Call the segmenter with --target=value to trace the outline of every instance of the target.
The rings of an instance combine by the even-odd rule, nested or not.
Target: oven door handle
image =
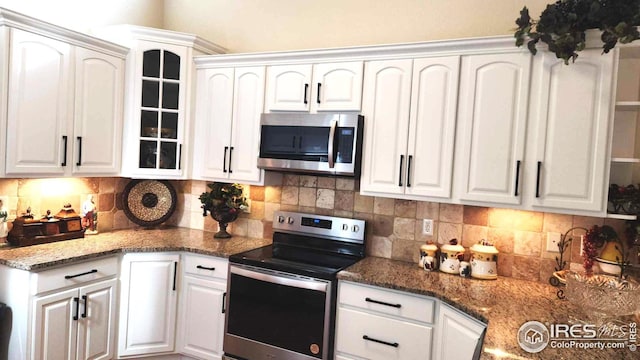
[[[323,282],[308,280],[303,280],[292,276],[288,276],[284,274],[280,274],[276,275],[263,272],[256,270],[250,270],[234,266],[230,266],[230,273],[245,277],[281,285],[294,287],[304,289],[314,290],[323,292],[327,292],[328,284]]]

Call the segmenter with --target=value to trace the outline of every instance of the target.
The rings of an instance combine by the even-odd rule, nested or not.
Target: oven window
[[[322,359],[325,313],[326,293],[321,291],[297,288],[254,279],[231,273],[230,278],[229,301],[227,319],[227,333]]]

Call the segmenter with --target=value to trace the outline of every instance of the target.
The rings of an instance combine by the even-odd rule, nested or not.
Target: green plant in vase
[[[219,230],[214,236],[214,238],[229,238],[232,236],[226,230],[228,223],[235,221],[242,210],[247,208],[247,203],[246,199],[243,195],[243,189],[242,185],[234,183],[223,183],[216,182],[207,184],[209,191],[201,194],[199,198],[202,204],[203,212],[203,216],[207,216],[207,212],[215,220],[219,223]]]

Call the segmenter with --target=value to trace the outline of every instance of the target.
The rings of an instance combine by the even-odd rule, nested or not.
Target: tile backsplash
[[[626,222],[621,220],[494,208],[395,199],[360,195],[353,179],[285,174],[281,181],[269,186],[244,186],[250,201],[250,212],[242,214],[228,229],[232,234],[259,238],[272,236],[273,211],[285,210],[363,219],[367,221],[367,255],[418,263],[418,248],[429,240],[441,245],[456,237],[466,249],[483,239],[493,242],[499,251],[498,275],[545,282],[554,270],[556,253],[545,251],[547,232],[563,233],[575,226],[588,228],[594,225],[609,224],[623,237]],[[29,179],[0,179],[0,193],[11,220],[23,213],[29,207],[36,216],[45,214],[48,209],[54,214],[68,201],[78,213],[87,195],[93,195],[98,209],[98,230],[103,232],[137,226],[127,219],[122,208],[121,194],[130,178],[105,177],[101,178]],[[166,222],[171,225],[217,232],[217,223],[209,216],[203,217],[199,196],[207,189],[205,180],[171,181],[178,194],[176,213]],[[581,267],[579,236],[585,231],[573,230],[574,240],[565,258],[575,270]],[[433,236],[422,235],[422,219],[433,219]]]

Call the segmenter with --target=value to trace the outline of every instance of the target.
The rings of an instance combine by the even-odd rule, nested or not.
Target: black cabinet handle
[[[317,99],[316,99],[318,104],[322,103],[321,102],[321,94],[320,96],[321,88],[321,83],[318,83],[317,86]]]
[[[394,304],[376,300],[375,300],[368,297],[364,299],[366,300],[364,301],[382,305],[383,305],[396,308],[401,308],[401,304]]]
[[[412,155],[410,155],[408,156],[407,167],[407,187],[411,187],[410,179],[411,177],[411,171]]]
[[[399,173],[399,179],[398,186],[402,187],[403,185],[402,181],[403,165],[404,159],[404,155],[401,155],[400,158],[400,163],[399,168],[400,166]]]
[[[520,160],[517,160],[516,165],[516,173],[515,186],[515,190],[514,195],[517,196],[518,196],[519,183],[520,170],[521,162]]]
[[[364,334],[362,338],[365,340],[374,342],[397,348],[399,345],[400,344],[396,342],[392,343],[381,340],[377,340],[379,339],[372,338]]]
[[[201,265],[197,265],[196,268],[199,269],[207,270],[211,271],[215,271],[215,267],[206,267]]]
[[[226,165],[227,152],[229,148],[230,147],[226,146],[224,147],[223,162],[223,172],[225,173],[227,172]]]
[[[86,318],[87,316],[88,299],[86,295],[83,295],[82,298],[84,305],[83,312],[81,316],[82,318]]]
[[[181,166],[182,152],[182,144],[180,144],[179,147],[178,165],[178,169],[181,170]]]
[[[68,137],[65,135],[63,135],[62,138],[64,144],[63,151],[63,160],[61,164],[63,167],[67,165],[67,153]]]
[[[230,174],[233,173],[232,168],[231,170],[232,160],[232,153],[234,149],[234,147],[230,147],[229,150],[229,167],[228,171]]]
[[[78,146],[79,146],[78,155],[78,160],[76,164],[76,166],[81,166],[82,154],[82,138],[81,136],[77,136]]]
[[[538,160],[537,165],[536,186],[535,197],[537,198],[541,197],[539,195],[540,186],[541,168],[542,162]]]
[[[226,311],[226,299],[227,293],[225,292],[223,293],[222,302],[222,306],[221,313],[225,313]]]
[[[173,291],[176,291],[176,287],[177,273],[177,267],[178,263],[176,262],[174,262],[174,267],[173,284],[173,288],[172,286]]]
[[[304,104],[308,104],[308,99],[307,101],[308,93],[309,84],[305,83],[304,88]]]
[[[78,297],[74,297],[73,300],[75,308],[74,317],[73,315],[73,320],[78,320],[79,306],[79,299]]]
[[[97,273],[98,271],[97,269],[93,269],[91,270],[86,272],[73,275],[67,275],[66,274],[65,279],[70,279],[82,276],[87,275],[94,273]]]

